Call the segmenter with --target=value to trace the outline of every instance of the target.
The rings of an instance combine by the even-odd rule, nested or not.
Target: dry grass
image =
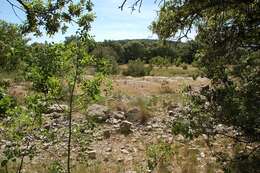
[[[203,85],[209,84],[209,80],[208,80],[204,78],[199,78],[196,80],[194,80],[190,77],[161,77],[151,76],[147,76],[145,77],[136,78],[128,77],[121,77],[113,79],[113,92],[120,92],[126,95],[135,96],[147,96],[151,95],[160,94],[162,91],[162,84],[166,82],[167,82],[167,91],[175,93],[179,92],[185,85],[189,85],[193,87],[199,87]]]
[[[187,66],[187,69],[184,68],[180,66],[179,67],[175,66],[172,66],[167,68],[163,67],[164,68],[158,68],[158,67],[153,69],[151,73],[154,76],[176,76],[187,77],[191,77],[196,74],[200,72],[199,71],[198,68],[191,66],[192,65],[186,65],[185,67]]]
[[[158,68],[160,67],[154,67],[152,71],[151,70],[151,75],[154,76],[164,76],[171,77],[175,76],[184,77],[192,77],[194,75],[199,73],[200,72],[198,68],[194,67],[191,65],[185,65],[187,64],[183,65],[188,68],[187,69],[182,66],[178,66],[173,65],[169,67],[164,67]],[[119,66],[121,72],[127,69],[128,65],[126,64]],[[149,65],[150,64],[146,64],[145,67],[148,67]]]

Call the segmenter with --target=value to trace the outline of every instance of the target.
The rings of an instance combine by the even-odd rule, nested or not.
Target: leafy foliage
[[[140,59],[146,62],[146,63],[150,62],[152,58],[159,57],[163,57],[166,61],[170,63],[174,63],[178,57],[180,63],[187,63],[189,64],[193,62],[195,58],[195,54],[197,50],[197,44],[193,41],[189,41],[185,43],[179,42],[168,41],[163,44],[157,40],[120,40],[118,41],[106,41],[98,43],[96,47],[92,52],[93,55],[102,55],[102,57],[112,57],[120,64],[126,64],[129,60],[133,60]]]
[[[174,153],[173,149],[171,145],[172,144],[169,144],[161,141],[156,144],[149,145],[147,148],[147,151],[146,151],[148,159],[148,166],[149,170],[153,171],[157,166],[164,166],[168,164],[172,158]]]
[[[47,1],[35,0],[16,0],[15,3],[11,1],[7,1],[11,6],[14,10],[17,9],[22,10],[26,15],[26,20],[23,26],[23,32],[27,33],[29,32],[33,32],[37,35],[41,35],[44,28],[48,35],[52,35],[56,33],[60,30],[64,32],[68,29],[68,23],[72,22],[76,23],[81,31],[88,32],[90,28],[90,23],[94,20],[94,16],[92,12],[91,13],[93,4],[90,0],[81,0],[76,2],[64,0]]]
[[[30,135],[35,135],[33,129],[41,125],[41,116],[44,110],[42,105],[42,101],[34,98],[39,98],[39,96],[35,97],[32,96],[29,98],[27,100],[28,105],[25,107],[18,105],[14,100],[10,99],[11,97],[6,94],[5,93],[5,97],[0,98],[0,102],[4,102],[8,97],[10,102],[12,102],[12,105],[2,104],[0,109],[4,109],[3,116],[1,114],[1,121],[0,126],[6,130],[1,133],[1,138],[8,142],[3,146],[3,154],[1,160],[1,166],[7,168],[8,162],[16,162],[19,158],[21,161],[19,167],[17,168],[17,172],[21,172],[22,167],[24,158],[27,157],[31,159],[35,156],[36,146],[30,144]]]
[[[65,172],[62,166],[62,164],[57,161],[55,161],[52,163],[51,164],[48,169],[48,173],[64,173]]]
[[[27,136],[37,133],[36,127],[40,127],[42,122],[42,116],[47,110],[50,104],[57,103],[62,99],[68,101],[69,109],[64,111],[68,115],[69,133],[67,167],[67,172],[70,172],[70,163],[71,159],[70,154],[71,150],[72,122],[72,113],[74,106],[81,99],[77,99],[76,88],[83,80],[83,75],[86,67],[92,65],[99,65],[97,69],[100,73],[106,71],[102,67],[105,63],[96,62],[89,54],[89,51],[93,45],[92,40],[87,33],[90,27],[90,23],[93,19],[91,8],[92,4],[88,1],[80,1],[77,5],[73,2],[59,1],[55,5],[53,1],[44,2],[40,1],[18,1],[26,10],[28,22],[24,29],[30,32],[35,32],[40,35],[40,27],[44,26],[48,34],[53,34],[60,29],[60,22],[65,20],[60,15],[66,15],[66,10],[69,10],[69,15],[78,18],[77,22],[81,30],[77,32],[77,39],[73,39],[65,44],[32,44],[28,52],[24,51],[27,57],[24,59],[26,79],[31,81],[34,91],[28,96],[24,105],[17,105],[13,98],[5,94],[5,91],[1,89],[0,108],[1,106],[1,117],[5,118],[5,121],[1,122],[0,126],[6,129],[2,137],[4,139],[11,142],[12,148],[6,146],[2,166],[6,166],[10,161],[15,161],[19,159],[20,164],[16,171],[21,173],[24,162],[24,158],[28,156],[32,158],[34,154],[35,148],[31,143],[31,139]],[[89,82],[84,91],[88,92],[89,100],[98,99],[99,92],[100,80],[94,80],[93,82]],[[46,10],[59,7],[52,13]],[[46,133],[53,141],[55,136],[47,133]],[[52,171],[59,169],[55,165]],[[64,88],[69,92],[64,95]],[[66,4],[69,8],[62,9]],[[70,21],[75,19],[71,18],[65,21]],[[85,11],[87,15],[82,15]]]
[[[170,64],[170,60],[169,59],[158,56],[155,57],[149,60],[149,64],[154,65],[160,67],[160,68],[169,66]]]
[[[11,96],[7,95],[7,93],[5,89],[0,86],[0,118],[5,118],[7,115],[9,109],[13,109],[16,105],[16,101]]]
[[[64,48],[62,45],[40,44],[33,44],[31,52],[32,50],[31,56],[26,59],[26,77],[33,82],[33,88],[37,91],[42,91],[40,92],[48,93],[49,88],[48,87],[49,80],[51,80],[50,78],[54,76],[61,75],[62,69],[65,62],[64,56],[63,52]]]
[[[152,67],[151,66],[147,67],[145,67],[145,63],[142,60],[138,59],[137,60],[133,60],[129,61],[128,65],[127,70],[123,72],[124,75],[128,75],[136,77],[144,76],[149,75],[152,69]]]
[[[108,47],[103,47],[97,46],[91,53],[96,59],[95,58],[96,62],[95,64],[96,70],[97,72],[101,71],[105,72],[105,70],[107,74],[117,74],[119,73],[119,69],[117,61],[119,58],[117,54],[112,48]]]
[[[26,54],[28,47],[26,44],[28,40],[24,38],[20,28],[19,26],[14,24],[10,24],[1,20],[0,21],[0,66],[1,70],[0,71],[9,71],[9,72],[17,69],[23,60],[26,56]]]
[[[212,81],[210,86],[205,87],[198,93],[191,93],[191,109],[187,115],[190,122],[191,128],[195,129],[194,132],[215,135],[220,133],[217,129],[217,124],[222,124],[233,128],[236,132],[231,135],[236,143],[240,142],[254,145],[252,153],[244,149],[243,155],[255,155],[258,150],[260,131],[259,111],[260,103],[260,90],[259,45],[259,20],[260,2],[256,0],[246,1],[241,0],[235,1],[182,1],[168,0],[161,9],[159,19],[153,23],[153,31],[157,33],[162,39],[165,39],[176,36],[177,32],[181,34],[179,38],[186,37],[188,33],[192,28],[196,28],[198,32],[196,39],[199,48],[196,55],[200,66],[206,76]],[[226,135],[227,131],[220,134]]]

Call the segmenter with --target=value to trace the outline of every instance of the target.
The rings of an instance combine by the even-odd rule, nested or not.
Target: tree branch
[[[14,7],[24,12],[26,12],[24,9],[16,5],[12,2],[10,0],[6,0],[12,7],[13,9]]]
[[[29,7],[21,0],[16,0],[18,3],[22,5],[25,10],[25,11],[29,13],[30,11]]]

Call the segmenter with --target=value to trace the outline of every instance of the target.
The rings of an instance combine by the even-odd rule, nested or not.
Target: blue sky
[[[135,0],[129,0],[129,4],[126,4],[126,8],[122,11],[117,7],[122,3],[123,0],[93,0],[94,4],[94,11],[97,17],[95,21],[92,25],[92,29],[91,34],[95,36],[96,41],[110,40],[131,39],[152,38],[156,38],[156,36],[152,34],[148,27],[155,18],[156,16],[156,10],[158,10],[158,5],[154,4],[154,0],[145,0],[140,14],[137,10],[131,14],[131,10],[129,8],[131,1],[133,2]],[[4,0],[0,0],[1,3],[0,8],[0,19],[13,23],[21,23],[21,21],[14,13],[10,5]],[[64,40],[65,36],[72,35],[75,31],[75,27],[71,26],[68,31],[65,35],[59,33],[50,38],[46,36],[43,36],[39,38],[33,38],[32,42],[33,41],[45,42],[45,40],[57,42]],[[16,10],[21,19],[25,18],[24,14],[20,11]],[[14,2],[16,0],[10,0]]]

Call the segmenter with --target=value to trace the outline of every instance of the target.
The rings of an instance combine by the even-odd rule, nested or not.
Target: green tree
[[[76,2],[64,0],[47,1],[35,0],[16,0],[15,3],[9,0],[5,0],[10,4],[14,11],[17,9],[22,10],[26,15],[26,20],[23,26],[23,32],[32,32],[40,36],[44,30],[50,35],[52,35],[61,30],[65,32],[67,28],[67,23],[73,22],[78,25],[77,37],[77,41],[72,42],[70,48],[72,55],[70,52],[66,52],[69,58],[65,60],[67,67],[65,72],[67,81],[66,81],[69,89],[68,98],[69,109],[67,113],[68,117],[68,129],[69,133],[67,154],[67,172],[71,173],[71,150],[72,128],[72,113],[75,102],[75,90],[77,85],[80,80],[80,75],[83,74],[83,66],[91,61],[90,56],[87,56],[86,46],[90,43],[89,38],[90,23],[94,20],[94,16],[92,12],[93,3],[89,0],[81,0]],[[56,94],[62,84],[52,73],[53,71],[52,65],[48,64],[38,64],[42,61],[38,55],[35,57],[39,58],[31,63],[37,63],[31,70],[33,78],[35,83],[43,84],[43,87],[39,87],[41,92],[51,94]],[[52,61],[48,56],[52,53],[44,50],[43,48],[44,61]],[[23,160],[22,158],[18,173],[21,173]],[[48,73],[44,74],[40,71],[44,69]],[[96,89],[100,89],[95,82]],[[43,66],[45,65],[49,66],[46,68]],[[49,74],[47,69],[51,70]]]
[[[28,40],[24,38],[20,28],[18,25],[8,23],[0,20],[0,66],[1,70],[7,71],[11,71],[15,70],[22,64],[20,64],[26,56],[26,54],[28,47],[26,44]]]
[[[163,44],[159,42],[159,43],[152,45],[148,47],[149,51],[149,58],[158,57],[156,56],[165,57],[170,57],[169,61],[170,59],[171,61],[176,57],[176,53],[177,49],[176,49],[175,45],[171,44],[172,43],[167,43],[163,45]]]
[[[97,60],[97,68],[101,67],[102,68],[106,68],[107,73],[110,74],[118,74],[119,72],[119,68],[118,63],[119,57],[116,51],[115,51],[110,47],[106,46],[102,46],[98,45],[91,53]]]
[[[245,149],[243,154],[235,157],[235,161],[239,161],[249,160],[253,162],[259,160],[260,120],[259,122],[260,112],[260,67],[260,49],[259,21],[260,11],[260,1],[256,0],[251,0],[247,1],[241,0],[207,1],[169,0],[161,7],[159,18],[152,25],[153,31],[158,34],[161,39],[165,39],[173,37],[180,33],[179,39],[187,37],[188,32],[195,28],[198,30],[196,38],[199,48],[196,56],[204,73],[211,81],[211,86],[203,88],[200,95],[193,95],[191,100],[192,108],[188,115],[191,122],[191,126],[197,132],[212,135],[220,134],[227,135],[227,132],[220,132],[215,128],[219,124],[223,124],[229,127],[232,126],[236,132],[229,136],[237,143],[241,142],[252,146],[252,150]],[[237,169],[233,168],[233,171],[237,172],[241,171],[250,172],[256,171],[257,166],[253,166],[252,169],[243,168]]]
[[[195,55],[197,51],[198,47],[197,43],[196,42],[196,41],[191,40],[193,41],[189,41],[185,43],[180,43],[176,45],[176,51],[177,57],[179,57],[182,63],[184,63],[191,64],[195,59]]]
[[[136,59],[144,57],[146,49],[145,51],[145,49],[144,45],[142,43],[135,41],[131,42],[129,42],[125,45],[124,46],[124,56],[126,60],[127,63],[128,61],[129,60],[136,60]]]
[[[104,46],[98,46],[90,53],[96,57],[110,57],[116,61],[120,60],[119,59],[119,57],[117,53],[117,52],[110,47]]]
[[[105,40],[102,45],[107,46],[109,46],[111,48],[117,53],[118,57],[117,62],[123,64],[121,63],[125,63],[124,58],[123,60],[124,56],[124,49],[123,47],[119,42],[115,41],[109,41]]]
[[[17,168],[16,172],[21,173],[23,166],[25,157],[32,159],[34,156],[36,148],[34,145],[30,145],[29,135],[36,135],[33,129],[41,127],[41,114],[46,110],[46,106],[48,106],[45,101],[41,95],[34,95],[26,97],[26,104],[22,106],[16,102],[15,98],[9,95],[4,87],[0,86],[0,113],[1,111],[0,118],[0,126],[5,129],[1,134],[1,138],[9,142],[3,146],[2,150],[1,161],[1,167],[5,167],[5,172],[8,172],[8,164],[11,162],[15,162],[19,159],[20,162]]]
[[[76,23],[81,30],[89,31],[90,26],[90,22],[94,21],[94,16],[92,12],[91,14],[93,3],[89,0],[82,0],[74,2],[75,1],[61,0],[48,1],[34,0],[14,0],[16,1],[4,0],[9,3],[11,7],[14,11],[19,10],[25,13],[26,17],[23,27],[24,33],[33,32],[37,35],[41,35],[44,29],[47,33],[47,34],[52,35],[61,30],[65,33],[68,27],[68,23],[72,22]]]
[[[26,65],[25,72],[26,78],[33,82],[33,86],[35,90],[47,94],[49,90],[48,86],[48,82],[49,78],[60,75],[61,77],[64,66],[64,62],[67,61],[64,59],[64,55],[65,49],[63,45],[59,44],[47,44],[49,43],[41,44],[36,43],[32,45],[31,50],[31,54],[27,57],[25,61]]]

